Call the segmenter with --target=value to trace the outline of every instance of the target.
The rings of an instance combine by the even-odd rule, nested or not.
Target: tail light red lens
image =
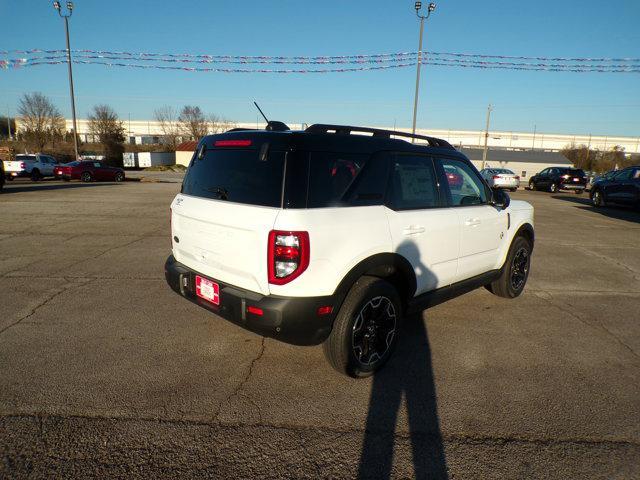
[[[516,180],[520,180],[520,176],[516,175],[515,178]]]
[[[27,168],[26,167],[26,166],[25,162],[21,162],[20,164],[20,168],[23,169]]]
[[[253,306],[248,306],[247,308],[247,312],[255,315],[262,316],[264,312],[263,311],[261,308]]]
[[[268,280],[270,284],[279,285],[287,284],[302,274],[307,268],[309,264],[310,248],[309,236],[308,232],[292,231],[283,231],[273,230],[269,233],[268,244]]]
[[[500,177],[499,175],[495,175],[491,177],[493,178],[491,179],[495,180],[500,178]]]

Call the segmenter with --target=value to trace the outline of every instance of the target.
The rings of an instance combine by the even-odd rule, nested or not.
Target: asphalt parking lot
[[[407,319],[397,355],[376,378],[356,381],[335,374],[324,360],[320,347],[294,347],[249,333],[176,296],[165,284],[162,267],[169,252],[169,204],[180,185],[173,183],[92,184],[18,181],[8,184],[0,202],[0,477],[114,476],[141,477],[256,477],[415,478],[640,478],[640,213],[615,209],[592,210],[585,195],[519,191],[511,197],[531,201],[536,209],[536,240],[531,276],[524,296],[510,302],[481,289],[424,312],[422,318]]]

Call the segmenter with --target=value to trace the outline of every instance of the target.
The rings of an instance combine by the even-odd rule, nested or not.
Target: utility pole
[[[61,10],[61,6],[59,1],[54,1],[53,5],[60,17],[64,19],[65,24],[66,44],[69,82],[71,102],[71,106],[73,122],[73,136],[76,161],[79,159],[78,136],[75,103],[74,86],[73,81],[72,64],[70,44],[68,20],[72,15],[74,6],[72,1],[67,1],[66,5],[67,7],[67,13],[63,14]]]
[[[8,105],[7,106],[7,121],[8,133],[8,137],[11,142],[12,139],[12,133],[11,126],[10,111]]]
[[[535,148],[535,141],[537,129],[537,124],[534,124],[533,138],[532,147],[532,152]]]
[[[483,154],[482,165],[481,169],[484,169],[487,157],[488,141],[489,134],[490,118],[491,112],[493,109],[491,104],[489,104],[487,110],[486,124],[484,144]]]
[[[416,77],[416,82],[414,100],[412,132],[415,135],[419,91],[422,57],[423,36],[424,24],[425,18],[427,20],[436,7],[436,3],[430,2],[427,8],[427,15],[421,15],[420,12],[422,5],[422,1],[416,1],[414,6],[416,11],[416,14],[420,20],[419,46],[418,53]],[[412,143],[415,143],[415,138],[412,138]]]

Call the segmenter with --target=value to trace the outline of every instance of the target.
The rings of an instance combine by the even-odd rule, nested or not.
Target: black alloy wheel
[[[516,252],[511,263],[510,283],[513,291],[521,291],[523,288],[528,276],[529,270],[529,251],[524,247],[520,247]]]
[[[376,364],[386,357],[392,345],[396,334],[397,324],[397,314],[393,303],[389,298],[382,296],[377,296],[368,301],[360,310],[353,323],[351,343],[355,359],[360,363],[368,367],[376,368]]]

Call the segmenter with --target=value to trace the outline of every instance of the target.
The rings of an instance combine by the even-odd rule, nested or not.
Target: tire
[[[536,190],[535,182],[532,179],[529,183],[529,190],[534,191]]]
[[[114,179],[116,183],[117,182],[121,182],[124,181],[124,174],[121,172],[117,172]]]
[[[375,277],[363,276],[351,287],[335,320],[331,333],[323,345],[323,351],[328,362],[337,372],[356,378],[368,377],[373,374],[386,363],[396,346],[402,320],[401,303],[397,290],[386,281]]]
[[[42,176],[39,170],[37,169],[33,169],[31,173],[31,180],[34,181],[39,181],[42,177]]]
[[[520,295],[524,289],[530,272],[530,264],[532,247],[529,241],[523,236],[518,236],[513,241],[508,254],[500,276],[498,279],[486,286],[488,290],[495,295],[506,298],[514,298]]]
[[[606,204],[604,198],[601,191],[599,190],[593,190],[590,195],[592,204],[595,208],[600,208],[606,206]]]
[[[557,193],[559,189],[558,190],[558,185],[556,183],[552,183],[549,188],[549,191],[552,193]]]
[[[81,181],[87,183],[92,181],[92,176],[90,172],[83,172],[80,177]]]

